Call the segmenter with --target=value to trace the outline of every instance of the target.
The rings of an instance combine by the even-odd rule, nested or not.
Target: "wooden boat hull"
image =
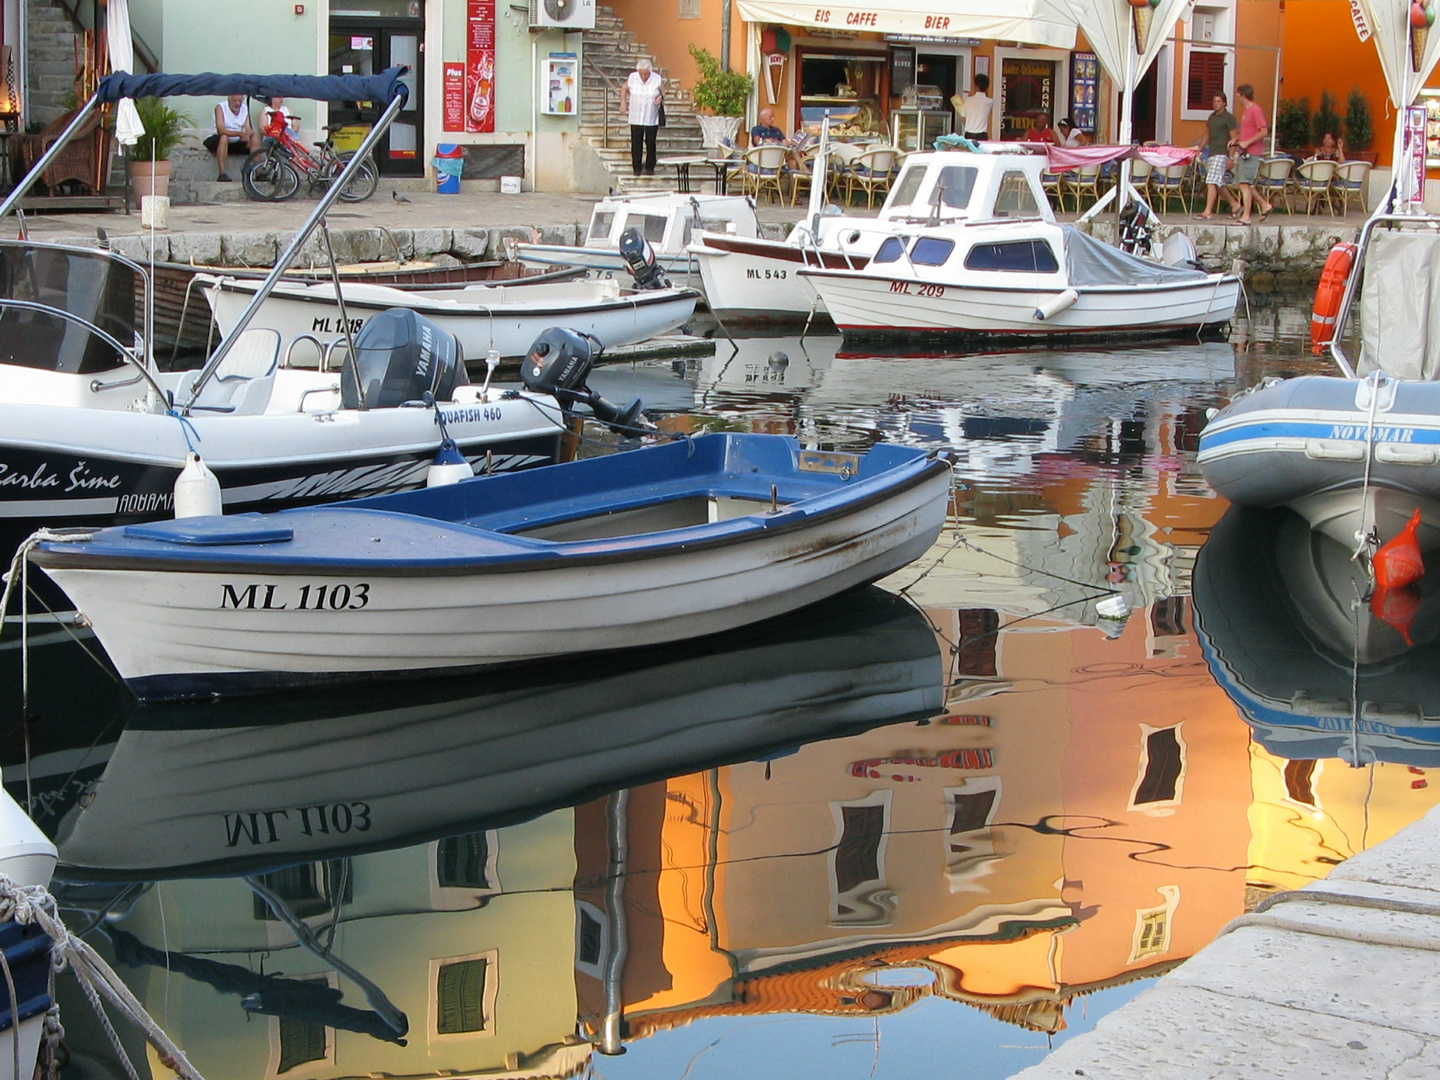
[[[1325,376],[1304,376],[1262,385],[1242,395],[1214,416],[1201,434],[1198,461],[1206,480],[1220,495],[1239,505],[1257,508],[1291,506],[1319,530],[1353,549],[1357,533],[1376,528],[1382,541],[1398,533],[1416,508],[1423,514],[1418,540],[1427,551],[1440,545],[1440,383],[1389,379],[1393,395],[1387,407],[1377,408],[1372,432],[1368,405],[1357,396],[1365,385],[1357,380]]]
[[[699,271],[707,304],[714,313],[728,323],[751,323],[758,324],[802,321],[815,312],[824,326],[827,314],[811,283],[797,272],[803,268],[860,269],[867,265],[871,254],[887,233],[875,232],[873,225],[869,231],[851,230],[857,238],[854,251],[809,248],[793,243],[698,231],[690,249]]]
[[[886,576],[924,554],[944,525],[950,482],[948,461],[907,448],[880,446],[865,456],[879,473],[849,481],[787,475],[775,458],[800,459],[794,441],[776,436],[708,436],[694,441],[561,465],[544,476],[546,491],[576,493],[563,510],[469,513],[451,524],[421,514],[507,506],[506,499],[533,498],[540,481],[504,486],[521,475],[475,479],[447,489],[311,510],[262,521],[299,532],[285,542],[205,546],[203,558],[174,544],[102,532],[92,542],[43,546],[34,558],[87,616],[122,677],[142,700],[252,691],[287,685],[525,662],[556,655],[639,647],[709,635],[774,617]],[[827,490],[769,511],[761,491],[772,477],[781,492]],[[756,471],[710,475],[717,454],[740,470],[749,455],[759,455]],[[637,479],[660,467],[684,471],[685,496],[669,480]],[[526,536],[496,528],[526,522]],[[586,515],[567,518],[583,502]]]

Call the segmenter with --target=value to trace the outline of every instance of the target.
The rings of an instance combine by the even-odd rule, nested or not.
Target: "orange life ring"
[[[1314,299],[1311,324],[1311,353],[1318,356],[1333,338],[1337,316],[1358,249],[1354,243],[1337,243],[1332,249],[1324,266]]]

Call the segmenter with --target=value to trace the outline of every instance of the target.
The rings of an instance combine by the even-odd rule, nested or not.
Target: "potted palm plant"
[[[706,147],[719,148],[724,139],[734,139],[749,96],[753,88],[752,76],[731,70],[723,69],[718,59],[709,50],[690,44],[689,50],[700,71],[700,78],[691,89]]]
[[[144,97],[134,100],[144,131],[132,149],[129,165],[130,181],[138,199],[148,195],[167,195],[171,170],[170,153],[181,140],[184,128],[190,124],[190,117],[167,106],[159,97]]]

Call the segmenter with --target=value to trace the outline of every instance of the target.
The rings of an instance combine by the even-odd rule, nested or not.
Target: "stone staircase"
[[[48,123],[74,107],[75,75],[75,47],[77,28],[66,10],[53,0],[25,0],[27,21],[27,85],[25,89],[29,122]]]
[[[674,190],[677,178],[673,169],[658,168],[655,176],[633,177],[629,149],[630,130],[626,117],[619,111],[619,91],[640,55],[653,56],[664,80],[667,123],[659,132],[657,150],[659,155],[703,152],[703,140],[691,97],[677,79],[665,77],[665,69],[657,64],[659,59],[646,45],[637,42],[611,7],[598,7],[595,29],[585,31],[579,133],[598,155],[611,176],[614,190],[621,193]],[[605,111],[606,98],[609,103],[608,132]],[[697,181],[704,169],[692,174],[692,182]]]

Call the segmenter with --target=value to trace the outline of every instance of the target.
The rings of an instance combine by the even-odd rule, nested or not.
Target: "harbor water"
[[[69,926],[96,946],[207,1079],[461,1076],[643,1078],[947,1076],[999,1080],[1029,1066],[1176,967],[1270,894],[1306,885],[1423,815],[1440,800],[1440,743],[1414,734],[1440,667],[1425,658],[1440,630],[1424,590],[1403,626],[1355,605],[1342,570],[1284,515],[1239,515],[1205,487],[1194,456],[1207,411],[1265,376],[1328,372],[1308,351],[1308,305],[1275,303],[1245,311],[1227,340],[1124,347],[878,355],[830,336],[744,337],[710,357],[647,360],[597,369],[590,385],[614,402],[640,396],[663,429],[778,432],[824,448],[861,449],[883,440],[948,450],[956,457],[952,516],[933,550],[890,580],[780,620],[714,639],[495,674],[199,704],[138,708],[94,656],[99,645],[80,628],[36,627],[29,643],[29,704],[21,708],[19,641],[2,641],[4,781],[61,850],[54,890]],[[73,1078],[124,1077],[117,1053],[70,980],[59,983]],[[127,1030],[123,1043],[154,1078],[172,1073]]]

